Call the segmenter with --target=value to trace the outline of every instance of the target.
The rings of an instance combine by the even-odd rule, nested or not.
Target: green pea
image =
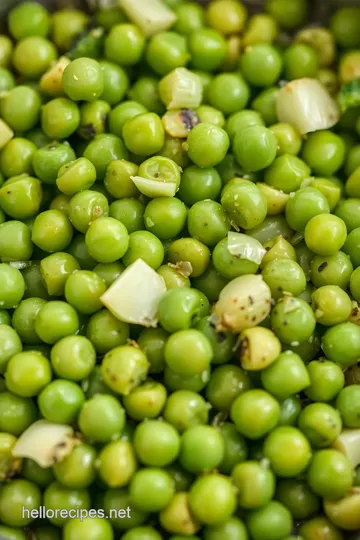
[[[0,155],[0,163],[1,169],[5,177],[16,177],[24,174],[31,175],[33,171],[32,160],[37,148],[34,143],[23,138],[17,137],[19,138],[13,138],[3,149]]]
[[[149,156],[161,150],[165,141],[165,135],[162,123],[158,115],[154,113],[144,113],[138,115],[133,118],[126,121],[123,127],[122,133],[126,147],[135,154],[142,156]]]
[[[137,26],[133,24],[123,23],[125,24],[117,24],[112,27],[105,41],[105,54],[106,58],[113,62],[122,66],[131,66],[136,64],[141,60],[145,45],[145,37]]]
[[[165,362],[172,370],[182,375],[188,376],[201,373],[211,362],[213,355],[213,351],[210,343],[206,336],[199,331],[194,329],[186,329],[175,333],[170,336],[165,346]]]
[[[86,328],[86,335],[93,345],[98,354],[105,354],[110,350],[121,345],[125,345],[129,336],[129,325],[116,319],[108,310],[104,309],[91,316]]]
[[[275,135],[266,127],[259,125],[254,125],[237,132],[233,140],[232,148],[237,161],[247,172],[255,172],[269,167],[276,157],[276,149],[277,145]]]
[[[2,260],[15,261],[30,261],[33,250],[33,246],[29,229],[25,224],[19,221],[12,220],[1,224],[0,225],[0,255]]]
[[[53,470],[56,479],[64,486],[71,489],[85,489],[91,485],[95,478],[96,474],[95,464],[96,456],[96,449],[86,444],[82,443],[76,446],[75,446],[71,453],[59,462],[54,465]]]
[[[48,210],[41,213],[36,217],[34,222],[31,236],[33,243],[41,249],[48,252],[63,251],[71,242],[73,234],[73,229],[70,222],[66,216],[58,210]]]
[[[324,449],[315,453],[307,472],[307,481],[310,488],[314,493],[322,497],[331,498],[339,498],[343,496],[347,490],[352,486],[353,480],[353,471],[351,465],[346,457],[341,453],[332,449]]]
[[[252,109],[253,109],[260,113],[263,118],[265,125],[270,126],[274,124],[278,121],[277,114],[276,105],[278,97],[279,92],[279,88],[275,86],[266,89],[260,92],[251,104]]]
[[[120,436],[124,428],[125,422],[125,412],[120,403],[116,398],[110,395],[97,394],[84,403],[80,411],[78,420],[79,428],[88,441],[105,443]]]
[[[70,381],[69,381],[59,379],[49,384],[40,394],[38,397],[38,404],[40,412],[44,418],[51,422],[67,424],[72,424],[76,421],[79,411],[85,400],[85,395],[78,385]]]
[[[165,345],[168,335],[166,331],[161,328],[155,329],[146,329],[139,335],[138,344],[145,353],[150,364],[149,373],[159,373],[163,371],[165,365],[164,350]]]
[[[336,285],[346,290],[349,284],[351,275],[353,271],[353,266],[350,257],[342,251],[338,251],[337,253],[331,256],[324,257],[320,256],[314,256],[311,262],[310,268],[311,270],[311,281],[317,288],[325,285]]]
[[[296,129],[290,124],[286,123],[278,123],[271,126],[270,129],[276,137],[278,145],[277,152],[277,156],[281,155],[286,154],[298,155],[301,149],[302,145],[302,139],[300,135]]]
[[[319,132],[310,134],[304,144],[303,151],[303,158],[312,170],[318,175],[329,176],[333,175],[343,164],[345,157],[345,146],[343,140],[337,135],[329,131],[319,131]]]
[[[271,316],[271,326],[274,332],[283,343],[298,344],[309,339],[315,330],[316,323],[316,319],[312,310],[308,303],[299,298],[294,298],[287,296],[279,301],[272,311]]]
[[[131,176],[136,176],[138,172],[138,167],[136,164],[123,160],[114,160],[109,165],[106,171],[104,182],[104,184],[108,192],[117,199],[121,199],[129,197],[137,197],[140,193],[131,179]]]
[[[32,78],[37,78],[43,74],[56,59],[57,53],[56,49],[52,42],[40,36],[28,36],[20,40],[14,48],[13,57],[13,62],[14,66],[19,73],[25,77]]]
[[[166,402],[166,403],[163,413],[164,419],[175,427],[179,432],[183,432],[193,426],[201,424],[206,424],[208,420],[208,407],[204,399],[199,395],[194,392],[186,390],[179,390],[170,395]]]
[[[315,540],[317,535],[328,535],[329,540],[343,540],[343,536],[341,532],[330,521],[324,517],[316,517],[306,522],[300,527],[299,532],[303,535],[310,540]]]
[[[46,343],[52,344],[64,337],[76,333],[79,328],[79,321],[78,316],[73,307],[66,303],[61,301],[53,301],[45,304],[40,310],[35,321],[35,330],[41,339]]]
[[[275,159],[272,164],[265,173],[265,182],[271,186],[286,193],[291,193],[298,190],[300,188],[303,181],[310,176],[310,170],[306,162],[291,154],[284,154]]]
[[[189,494],[186,492],[175,493],[168,506],[161,511],[159,517],[162,527],[166,530],[176,534],[184,534],[190,538],[192,537],[188,535],[194,534],[199,530],[200,526],[189,508]]]
[[[4,391],[0,395],[0,427],[1,431],[17,436],[21,435],[36,419],[36,409],[33,403],[30,399],[13,394],[13,393]]]
[[[170,262],[174,264],[182,262],[189,262],[192,267],[191,277],[197,277],[204,273],[210,261],[210,252],[207,246],[195,238],[182,238],[171,243],[168,250],[168,258]]]
[[[93,140],[88,145],[83,153],[83,157],[87,158],[95,167],[97,174],[97,178],[102,181],[105,177],[107,168],[113,160],[120,160],[128,158],[128,154],[123,142],[120,138],[112,134],[107,134],[103,133],[95,136]]]
[[[298,190],[288,201],[286,207],[286,218],[291,228],[297,231],[303,231],[310,219],[319,214],[326,214],[330,212],[329,204],[325,196],[319,190],[309,187]]]
[[[182,287],[188,288],[191,286],[189,278],[184,275],[181,268],[181,263],[178,268],[177,265],[171,265],[162,265],[156,272],[164,279],[165,283],[167,289]]]
[[[280,412],[280,405],[269,393],[259,389],[253,389],[246,391],[238,396],[234,401],[231,407],[231,418],[239,432],[249,439],[257,439],[261,438],[275,427],[278,423]],[[258,414],[260,410],[262,414]]]
[[[129,491],[132,503],[139,509],[146,512],[158,512],[169,503],[174,494],[174,485],[173,480],[169,474],[161,469],[151,468],[145,468],[135,473],[135,474],[131,482]]]
[[[101,277],[105,282],[108,288],[121,274],[125,268],[120,262],[117,261],[113,263],[99,263],[94,267],[93,271]]]
[[[188,154],[191,160],[200,168],[210,168],[216,166],[224,159],[230,144],[229,138],[226,132],[221,128],[212,124],[206,123],[201,123],[194,127],[190,132],[187,139],[188,149]]]
[[[190,509],[196,518],[202,523],[206,525],[215,525],[223,522],[231,517],[234,512],[236,505],[236,496],[230,479],[225,476],[217,474],[211,474],[197,478],[190,489],[189,498]]]
[[[320,507],[320,500],[309,488],[306,483],[295,479],[281,479],[277,486],[276,495],[276,499],[289,509],[292,515],[296,519],[305,519],[310,517],[319,511]]]
[[[313,447],[320,448],[331,446],[340,434],[342,429],[342,423],[339,411],[325,403],[313,403],[306,406],[301,412],[298,419],[298,426],[308,439]]]
[[[334,285],[329,285],[318,288],[312,295],[312,303],[317,321],[326,326],[330,326],[344,322],[349,318],[352,311],[352,303],[350,298],[347,293],[338,286]],[[351,278],[353,280],[354,271]]]
[[[144,260],[147,264],[156,270],[162,264],[164,256],[164,249],[160,240],[153,234],[147,231],[135,231],[128,236],[128,248],[122,259],[124,265],[127,267],[140,258]],[[125,226],[123,226],[126,232],[127,232]],[[112,217],[107,219],[113,219]],[[123,225],[119,222],[120,225]]]
[[[167,291],[159,302],[159,319],[162,326],[167,332],[174,332],[186,329],[197,323],[200,318],[205,315],[204,310],[205,305],[201,294],[196,289],[180,288],[175,288]]]
[[[336,401],[336,407],[340,414],[343,421],[345,427],[350,428],[359,428],[359,393],[357,385],[351,385],[342,389],[338,395]]]
[[[85,235],[78,235],[72,241],[68,248],[68,252],[73,256],[74,256],[80,265],[81,269],[90,270],[94,269],[96,265],[96,261],[91,257],[88,251],[85,241]]]
[[[7,365],[5,373],[6,385],[9,391],[22,397],[32,397],[40,393],[42,389],[50,383],[52,377],[50,363],[42,354],[36,351],[30,351],[26,352],[20,352],[11,357]]]
[[[96,220],[102,217],[107,217],[109,212],[109,206],[106,197],[101,193],[90,190],[86,190],[78,193],[71,198],[69,205],[69,218],[72,224],[76,229],[84,234],[87,232],[91,224]]]
[[[136,453],[141,463],[148,466],[155,467],[163,467],[173,462],[177,457],[180,451],[180,436],[172,425],[166,422],[157,420],[149,420],[149,421],[138,424],[136,428],[133,441]]]
[[[15,479],[10,483],[3,486],[0,495],[0,518],[3,524],[13,527],[23,527],[29,525],[34,519],[30,516],[31,512],[39,509],[41,502],[41,493],[38,487],[26,480],[20,479]]]
[[[252,384],[249,376],[247,373],[237,366],[231,365],[225,365],[216,368],[213,372],[208,383],[206,390],[206,397],[213,407],[219,411],[229,411],[234,400],[240,395],[251,388]]]
[[[143,106],[146,110],[140,112],[152,112],[161,115],[165,113],[165,107],[160,98],[158,86],[158,79],[150,76],[144,76],[139,78],[133,85],[128,93],[128,97],[132,100]]]
[[[24,300],[18,305],[13,314],[12,321],[12,325],[20,337],[23,343],[32,345],[41,343],[41,341],[35,330],[35,322],[37,315],[42,307],[46,304],[46,301],[40,298],[29,298]]]
[[[145,355],[141,350],[130,345],[124,345],[111,350],[105,355],[102,364],[102,375],[105,383],[115,392],[123,395],[127,395],[146,378],[147,373],[149,369],[149,364]]]
[[[148,43],[145,55],[147,63],[156,73],[162,76],[179,67],[182,67],[186,65],[190,57],[187,45],[186,38],[174,32],[161,32],[153,36],[152,36]]]
[[[39,120],[40,115],[41,101],[39,94],[30,86],[20,85],[8,91],[1,99],[0,108],[1,116],[12,130],[19,132],[27,131],[35,127]]]
[[[229,136],[231,141],[232,141],[236,134],[242,130],[252,126],[263,126],[264,122],[260,114],[256,111],[250,110],[245,109],[232,113],[227,119],[225,128]]]
[[[251,84],[258,87],[266,87],[275,84],[279,78],[283,67],[282,57],[274,46],[266,44],[256,44],[246,49],[241,58],[240,64],[241,66],[241,71],[247,81]]]
[[[214,77],[209,86],[208,93],[208,99],[210,104],[217,109],[221,111],[226,115],[229,115],[245,108],[250,98],[250,90],[244,79],[238,74],[223,73]],[[224,100],[224,92],[226,92],[227,100]]]
[[[255,461],[245,461],[247,462],[237,464],[234,468],[231,475],[233,481],[238,490],[238,505],[242,508],[253,510],[268,504],[274,495],[275,491],[275,477],[271,470],[266,466]]]
[[[129,441],[120,440],[118,441],[111,442],[101,449],[98,459],[98,465],[99,475],[102,481],[107,485],[113,488],[122,487],[128,484],[136,472],[137,463],[133,446]]]
[[[343,387],[345,382],[344,374],[340,366],[331,361],[323,360],[315,360],[310,362],[307,367],[310,378],[311,384],[305,391],[306,394],[311,400],[316,401],[330,402],[336,397]]]
[[[349,322],[345,322],[333,326],[327,330],[323,338],[322,344],[322,348],[327,358],[343,366],[355,365],[360,354],[360,327],[353,323]]]
[[[215,168],[201,168],[191,165],[185,169],[182,175],[180,187],[177,196],[186,204],[190,206],[200,201],[207,199],[216,200],[220,194],[222,183],[220,177]]]
[[[81,269],[76,259],[71,255],[67,253],[57,252],[41,260],[40,267],[41,275],[44,281],[49,294],[55,296],[63,296],[65,291],[65,284],[67,280],[75,271]]]
[[[320,214],[310,219],[305,228],[305,241],[310,250],[319,255],[326,256],[333,255],[345,244],[347,232],[345,222],[335,215]]]
[[[89,535],[106,540],[111,540],[113,537],[113,531],[111,525],[107,520],[97,517],[93,518],[83,518],[81,519],[77,518],[67,521],[64,526],[64,540],[75,540],[81,538],[89,538]]]
[[[218,525],[208,526],[204,528],[204,540],[219,540],[227,535],[234,540],[246,540],[248,537],[247,531],[244,522],[240,519],[234,516]],[[172,540],[180,540],[180,536],[179,539],[173,537]],[[198,537],[192,537],[196,540]],[[189,540],[193,540],[190,537]]]
[[[11,178],[4,183],[0,190],[0,204],[3,210],[10,216],[15,219],[24,220],[37,214],[40,208],[42,197],[42,190],[40,182],[36,179],[25,175]]]
[[[257,226],[263,222],[266,216],[267,210],[267,204],[264,196],[257,186],[247,180],[239,179],[235,179],[227,184],[222,193],[221,202],[229,217],[232,220],[240,227],[246,229],[251,229]]]
[[[24,296],[25,288],[25,281],[20,271],[7,264],[3,263],[0,266],[0,306],[4,309],[9,309],[18,305]]]
[[[165,240],[173,238],[179,235],[185,226],[187,215],[187,210],[184,204],[176,198],[162,197],[158,197],[158,198],[151,200],[146,207],[144,214],[144,222],[147,229],[154,234],[161,240]]]
[[[189,37],[188,45],[191,56],[191,63],[194,68],[202,70],[206,72],[213,72],[222,65],[225,59],[226,51],[226,42],[223,36],[218,32],[208,28],[204,28],[192,33]]]
[[[55,184],[59,170],[65,165],[76,159],[74,151],[67,142],[60,143],[58,142],[53,142],[39,149],[35,154],[33,158],[33,166],[36,176],[45,183],[50,184]]]
[[[300,265],[291,259],[275,259],[267,264],[263,270],[263,276],[264,280],[270,288],[273,298],[278,299],[285,293],[289,293],[295,296],[297,296],[305,290],[306,284],[306,277]]]
[[[46,135],[53,139],[66,139],[76,131],[80,124],[80,112],[78,107],[74,102],[69,99],[63,98],[57,98],[50,101],[45,105],[43,106],[41,116],[41,126]]]
[[[300,399],[296,396],[291,396],[283,400],[281,404],[279,425],[283,426],[290,425],[295,425],[301,410],[301,404]]]
[[[315,50],[309,45],[302,43],[295,43],[288,47],[284,54],[284,60],[285,76],[287,80],[299,79],[306,77],[315,78],[318,71],[318,59]]]
[[[133,419],[139,421],[148,418],[158,418],[164,407],[167,397],[167,392],[164,386],[161,384],[150,380],[132,390],[128,395],[124,396],[123,403],[127,414]]]

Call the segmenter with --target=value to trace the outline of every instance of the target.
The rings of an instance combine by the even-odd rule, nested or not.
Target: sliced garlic
[[[50,467],[64,459],[72,450],[79,441],[74,435],[74,431],[71,426],[51,423],[45,420],[39,420],[33,424],[20,436],[12,450],[13,457],[20,457],[32,459],[40,466],[44,468]]]
[[[332,128],[338,121],[340,117],[340,111],[338,105],[319,81],[315,79],[304,78],[292,81],[284,86],[279,92],[277,100],[277,114],[279,122],[289,123],[296,127],[301,134]]]
[[[228,232],[228,250],[231,255],[254,262],[256,264],[260,264],[266,252],[261,243],[256,239],[244,234],[235,232]]]
[[[14,137],[14,133],[6,123],[1,118],[0,120],[0,149],[4,148],[9,141]]]
[[[131,176],[131,179],[140,192],[144,195],[151,198],[162,197],[173,197],[177,190],[177,186],[175,182],[168,182],[152,180],[137,176]]]
[[[62,79],[63,73],[65,69],[70,63],[70,59],[64,56],[61,56],[40,79],[40,89],[44,91],[49,95],[53,97],[56,97],[65,95],[62,85]]]
[[[193,267],[191,263],[188,261],[179,261],[179,262],[175,264],[171,263],[168,263],[168,266],[174,269],[180,274],[185,277],[190,277],[193,271]]]
[[[281,352],[281,342],[271,330],[259,326],[242,331],[240,338],[240,343],[238,353],[239,359],[241,363],[241,367],[246,370],[253,371],[258,371],[264,369],[274,362],[277,359]]]
[[[156,327],[158,320],[157,313],[160,300],[166,291],[166,285],[164,279],[140,258],[126,269],[102,296],[101,301],[115,317],[122,321],[147,327]]]
[[[177,19],[176,14],[166,6],[162,0],[120,0],[120,6],[124,11],[128,18],[140,28],[147,38],[155,34],[166,30],[173,26]]]
[[[261,275],[245,275],[234,279],[222,289],[218,301],[215,305],[212,317],[214,323],[219,331],[228,331],[238,333],[249,328],[255,327],[269,315],[271,308],[271,292]]]

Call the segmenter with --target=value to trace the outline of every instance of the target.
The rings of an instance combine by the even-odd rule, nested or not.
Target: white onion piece
[[[292,81],[284,86],[279,92],[277,100],[277,114],[279,122],[291,123],[302,134],[331,128],[337,123],[340,117],[340,111],[338,105],[330,95],[324,86],[316,79],[305,78]]]
[[[4,148],[7,143],[14,137],[14,133],[6,123],[1,119],[0,120],[0,149]]]
[[[260,265],[261,262],[266,252],[261,243],[257,240],[244,234],[235,232],[228,232],[228,249],[231,255],[236,256],[240,258],[245,259]]]
[[[360,429],[344,429],[336,440],[334,444],[334,448],[340,451],[345,454],[354,467],[360,466]]]
[[[13,457],[20,457],[32,459],[40,466],[44,468],[50,467],[65,458],[79,441],[74,435],[74,432],[71,426],[51,423],[45,420],[39,420],[31,425],[18,439],[12,451]]]
[[[185,68],[176,68],[159,81],[159,90],[160,98],[166,106],[168,110],[181,109],[195,109],[201,105],[203,93],[203,89],[200,77],[194,73]]]
[[[124,11],[128,18],[140,28],[147,38],[155,34],[169,29],[177,20],[176,14],[165,5],[162,0],[120,0],[120,6]]]
[[[122,321],[147,327],[156,327],[158,320],[157,315],[159,302],[166,291],[166,285],[164,279],[154,270],[141,259],[138,259],[124,271],[102,296],[101,301],[115,317]]]
[[[137,176],[131,176],[131,179],[140,192],[144,195],[151,198],[162,197],[173,197],[177,190],[177,186],[175,182],[167,182],[152,180]]]
[[[235,333],[239,333],[243,330],[257,326],[261,322],[269,315],[272,303],[270,289],[263,279],[262,275],[245,275],[234,279],[222,289],[218,301],[215,305],[212,317],[214,323],[219,331],[230,331]]]

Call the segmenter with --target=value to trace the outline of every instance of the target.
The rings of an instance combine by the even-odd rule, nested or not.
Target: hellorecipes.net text
[[[29,510],[23,507],[22,510],[22,518],[41,519],[51,519],[55,518],[70,519],[78,519],[81,521],[88,518],[93,519],[97,518],[110,519],[119,519],[131,518],[131,508],[129,507],[122,509],[111,509],[106,513],[101,509],[96,509],[87,510],[79,507],[68,510],[64,509],[49,509],[44,506],[41,506],[37,509]]]

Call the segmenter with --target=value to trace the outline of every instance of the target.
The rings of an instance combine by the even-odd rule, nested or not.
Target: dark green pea
[[[190,376],[180,374],[173,371],[170,367],[166,366],[164,372],[164,382],[167,388],[173,391],[180,390],[189,390],[195,392],[201,392],[207,385],[209,381],[211,371],[209,366],[202,372],[198,374],[188,375]]]
[[[168,335],[166,331],[160,328],[155,329],[146,329],[142,331],[138,340],[138,344],[145,353],[150,364],[149,373],[161,373],[163,370],[165,365],[164,352],[165,345]]]
[[[73,150],[67,142],[61,143],[55,141],[37,150],[33,158],[33,165],[36,176],[45,183],[52,184],[56,184],[58,172],[62,166],[76,159],[76,156]]]
[[[130,99],[135,101],[139,103],[149,111],[161,115],[165,113],[165,107],[160,99],[158,86],[159,82],[155,77],[139,77],[137,81],[133,85],[130,89],[128,93]]]
[[[218,300],[220,292],[225,286],[228,282],[228,279],[225,278],[218,272],[213,263],[210,262],[207,268],[204,273],[200,276],[191,280],[193,286],[205,294],[205,295],[211,303],[215,302]]]
[[[243,436],[239,434],[235,426],[229,422],[225,422],[220,426],[220,430],[223,436],[225,445],[224,457],[219,466],[219,471],[223,474],[231,474],[232,471],[237,464],[246,460],[248,455],[248,446]]]
[[[253,109],[260,113],[266,125],[273,125],[278,121],[276,109],[276,104],[279,92],[279,87],[271,87],[260,92],[257,96],[253,101],[251,105],[252,109]]]
[[[15,310],[12,319],[12,325],[20,337],[23,343],[30,344],[38,344],[42,342],[35,331],[35,322],[37,315],[44,304],[45,305],[46,301],[40,298],[28,298],[20,303]]]
[[[82,380],[81,386],[85,394],[87,399],[89,399],[99,394],[105,394],[116,395],[104,382],[101,375],[101,366],[96,365],[90,374],[88,378]]]
[[[296,425],[298,416],[299,416],[301,409],[301,404],[300,399],[296,396],[290,396],[284,400],[281,404],[280,413],[279,425]]]
[[[99,263],[94,267],[93,271],[101,277],[105,282],[108,288],[121,274],[125,268],[121,263],[116,261],[112,263]]]
[[[102,508],[104,509],[105,514],[110,516],[110,523],[116,530],[120,530],[122,531],[136,527],[142,524],[146,521],[147,517],[146,513],[133,507],[131,512],[124,517],[116,517],[124,514],[119,514],[120,511],[129,507],[132,505],[128,489],[124,488],[116,489],[108,489],[104,495]]]
[[[39,298],[46,300],[51,299],[44,284],[40,269],[40,264],[34,262],[32,265],[22,270],[22,274],[26,285],[26,288],[23,299],[29,298],[30,299],[34,297]]]
[[[85,241],[85,236],[83,235],[76,236],[68,247],[68,253],[72,255],[76,259],[80,265],[81,269],[86,270],[91,270],[95,267],[97,263],[90,255],[87,247]]]
[[[58,510],[54,516],[49,519],[50,523],[58,527],[63,526],[66,521],[66,517],[61,517],[60,512],[60,508],[68,511],[78,509],[76,508],[89,510],[91,503],[90,496],[86,490],[69,489],[63,486],[58,482],[53,482],[45,489],[43,502],[47,509]]]
[[[320,509],[320,498],[310,490],[306,483],[298,480],[288,479],[283,479],[278,482],[275,498],[279,501],[290,511],[294,518],[299,520],[306,519],[317,513]]]
[[[31,482],[43,488],[45,488],[54,481],[54,477],[53,472],[51,468],[43,468],[39,466],[36,462],[30,459],[25,459],[23,463],[22,473],[25,478]]]
[[[225,364],[233,357],[236,342],[236,338],[234,335],[221,333],[217,332],[210,319],[212,318],[204,317],[194,326],[203,333],[209,340],[213,349],[213,354],[214,354],[212,362],[215,364]]]
[[[225,365],[216,368],[213,372],[206,388],[206,397],[213,407],[219,411],[229,412],[232,404],[237,397],[252,387],[252,384],[248,374],[240,368],[234,365]]]

